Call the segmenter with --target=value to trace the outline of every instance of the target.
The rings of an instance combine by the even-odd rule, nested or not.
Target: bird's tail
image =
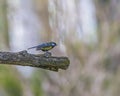
[[[26,50],[28,50],[38,47],[36,46],[32,47],[31,47]]]

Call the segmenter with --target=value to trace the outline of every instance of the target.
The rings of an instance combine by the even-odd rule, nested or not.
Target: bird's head
[[[50,42],[52,44],[50,45],[54,47],[58,45],[54,42]]]

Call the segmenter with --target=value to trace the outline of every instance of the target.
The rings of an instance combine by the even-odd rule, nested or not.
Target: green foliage
[[[13,76],[6,78],[4,82],[4,86],[3,86],[8,94],[10,95],[8,96],[22,96],[22,89],[19,83],[18,82],[20,81],[15,79],[17,78],[10,78]]]
[[[41,85],[42,81],[42,76],[40,72],[38,71],[34,71],[36,72],[33,72],[31,79],[31,88],[33,92],[34,96],[43,96],[42,83]]]
[[[0,86],[2,86],[4,91],[6,91],[6,93],[10,94],[7,96],[22,96],[22,87],[20,83],[20,81],[16,74],[15,70],[13,70],[13,68],[9,66],[8,67],[3,65],[0,65]]]

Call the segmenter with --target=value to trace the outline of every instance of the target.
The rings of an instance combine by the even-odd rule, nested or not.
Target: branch
[[[0,52],[0,64],[4,64],[15,65],[28,66],[41,68],[46,69],[53,71],[58,71],[58,69],[62,69],[66,70],[68,67],[70,62],[68,58],[66,57],[54,57],[50,55],[51,56],[46,56],[46,54],[40,54],[38,55],[26,53],[28,52],[25,50],[24,51],[16,52],[17,53],[9,52]]]

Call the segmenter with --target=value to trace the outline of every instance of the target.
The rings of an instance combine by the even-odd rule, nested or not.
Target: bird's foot
[[[47,51],[47,52],[44,53],[44,56],[47,57],[51,57],[52,55],[52,53],[51,53]]]

